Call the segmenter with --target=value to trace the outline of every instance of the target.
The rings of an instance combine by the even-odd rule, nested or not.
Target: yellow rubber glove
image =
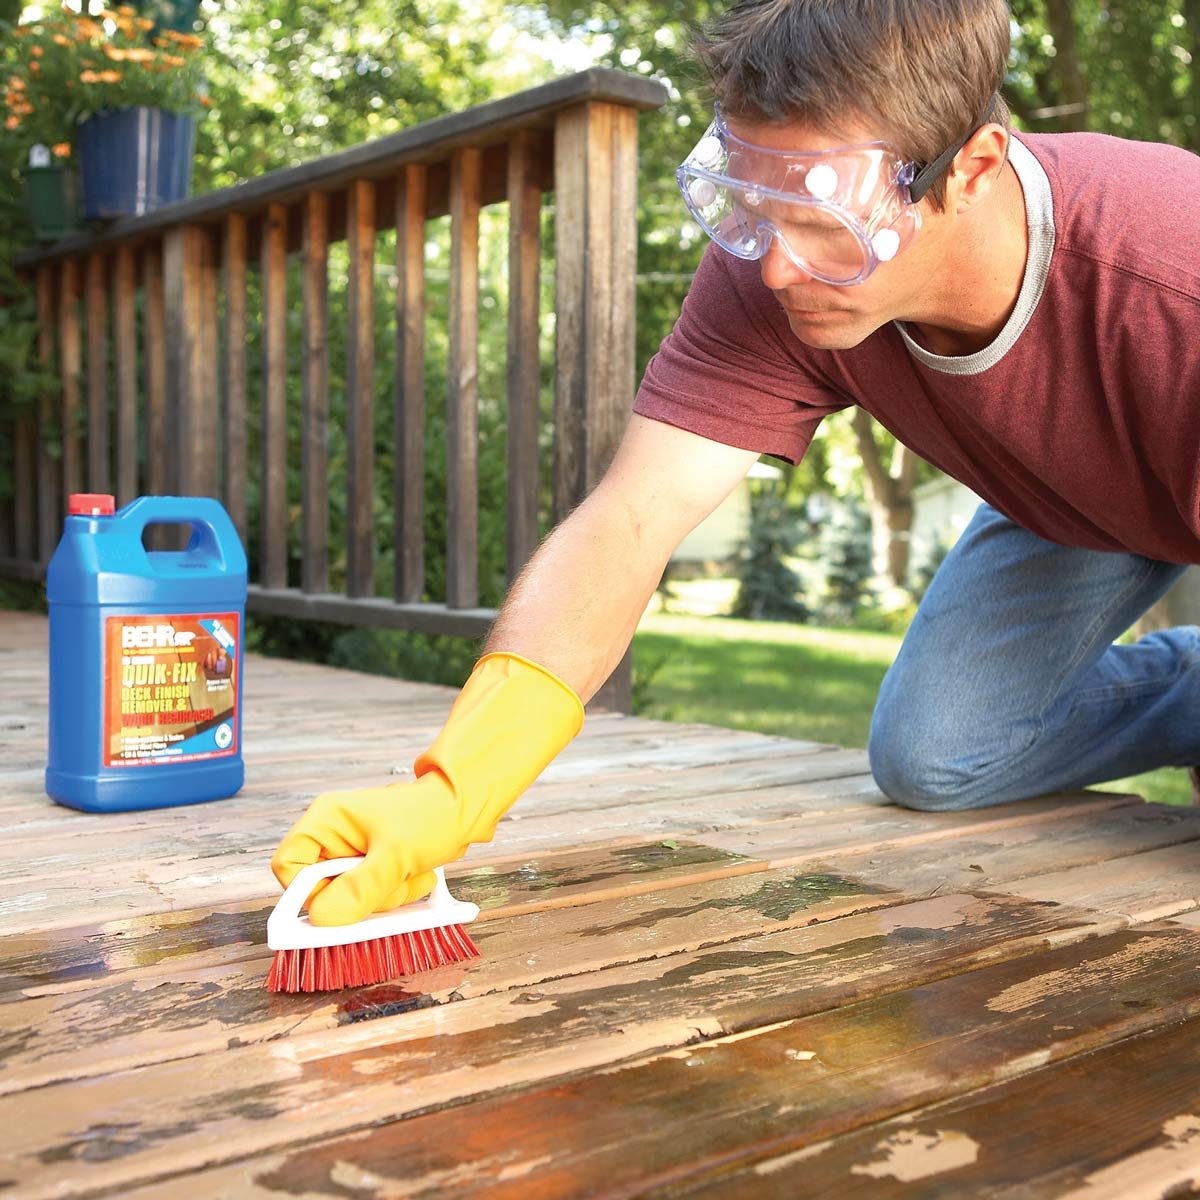
[[[417,780],[370,789],[319,794],[277,847],[270,866],[284,888],[301,868],[321,859],[365,854],[362,864],[315,889],[308,903],[310,918],[317,925],[343,925],[424,896],[434,887],[433,869],[461,857],[470,843],[490,841],[501,816],[580,730],[585,715],[580,699],[571,688],[546,669],[515,654],[495,653],[482,657],[454,703],[446,723],[433,744],[413,765]]]

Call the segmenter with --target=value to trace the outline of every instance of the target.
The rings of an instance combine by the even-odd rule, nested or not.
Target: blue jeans
[[[868,743],[871,769],[881,790],[900,805],[927,810],[969,809],[1129,776],[1160,766],[1200,764],[1200,626],[1184,626],[1155,633],[1127,646],[1111,644],[1175,582],[1185,568],[1125,553],[1107,553],[1062,547],[1031,534],[984,503],[936,574],[880,691]]]

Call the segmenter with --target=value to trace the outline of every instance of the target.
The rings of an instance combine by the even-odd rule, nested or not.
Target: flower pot
[[[166,29],[189,33],[193,30],[199,14],[200,0],[144,0],[136,7],[143,15],[155,20],[155,31]]]
[[[103,219],[142,214],[189,196],[196,121],[190,114],[169,113],[158,109],[136,107],[98,112],[79,126],[77,139],[82,177],[84,216],[88,219]]]
[[[28,166],[23,171],[25,198],[36,238],[41,241],[54,241],[76,230],[79,223],[79,204],[77,178],[73,168],[57,163],[45,166]]]

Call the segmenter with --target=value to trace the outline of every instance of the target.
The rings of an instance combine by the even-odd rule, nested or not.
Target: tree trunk
[[[1082,131],[1088,128],[1088,83],[1078,55],[1076,30],[1070,0],[1045,0],[1046,20],[1054,42],[1055,52],[1053,61],[1060,92],[1060,103],[1064,109],[1060,128],[1070,131]]]
[[[861,408],[854,411],[852,422],[864,468],[870,505],[876,573],[898,587],[904,587],[907,578],[910,554],[910,532],[913,520],[913,490],[915,483],[917,457],[897,441],[889,467],[885,466],[880,448],[874,437],[872,417]]]

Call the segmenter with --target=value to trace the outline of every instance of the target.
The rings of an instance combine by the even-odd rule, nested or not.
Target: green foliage
[[[917,603],[923,598],[937,571],[952,547],[940,534],[923,558],[915,565],[910,573],[909,589]]]
[[[830,624],[848,626],[854,624],[862,609],[871,600],[869,582],[873,575],[871,525],[868,513],[859,504],[849,501],[836,506],[824,529],[822,540],[826,569],[824,594],[820,610],[821,618]]]
[[[800,578],[785,562],[796,553],[799,532],[797,520],[788,507],[785,490],[774,481],[750,481],[750,520],[747,540],[739,547],[734,570],[738,585],[731,616],[754,620],[766,619],[805,621],[809,611],[798,596],[801,586]]]

